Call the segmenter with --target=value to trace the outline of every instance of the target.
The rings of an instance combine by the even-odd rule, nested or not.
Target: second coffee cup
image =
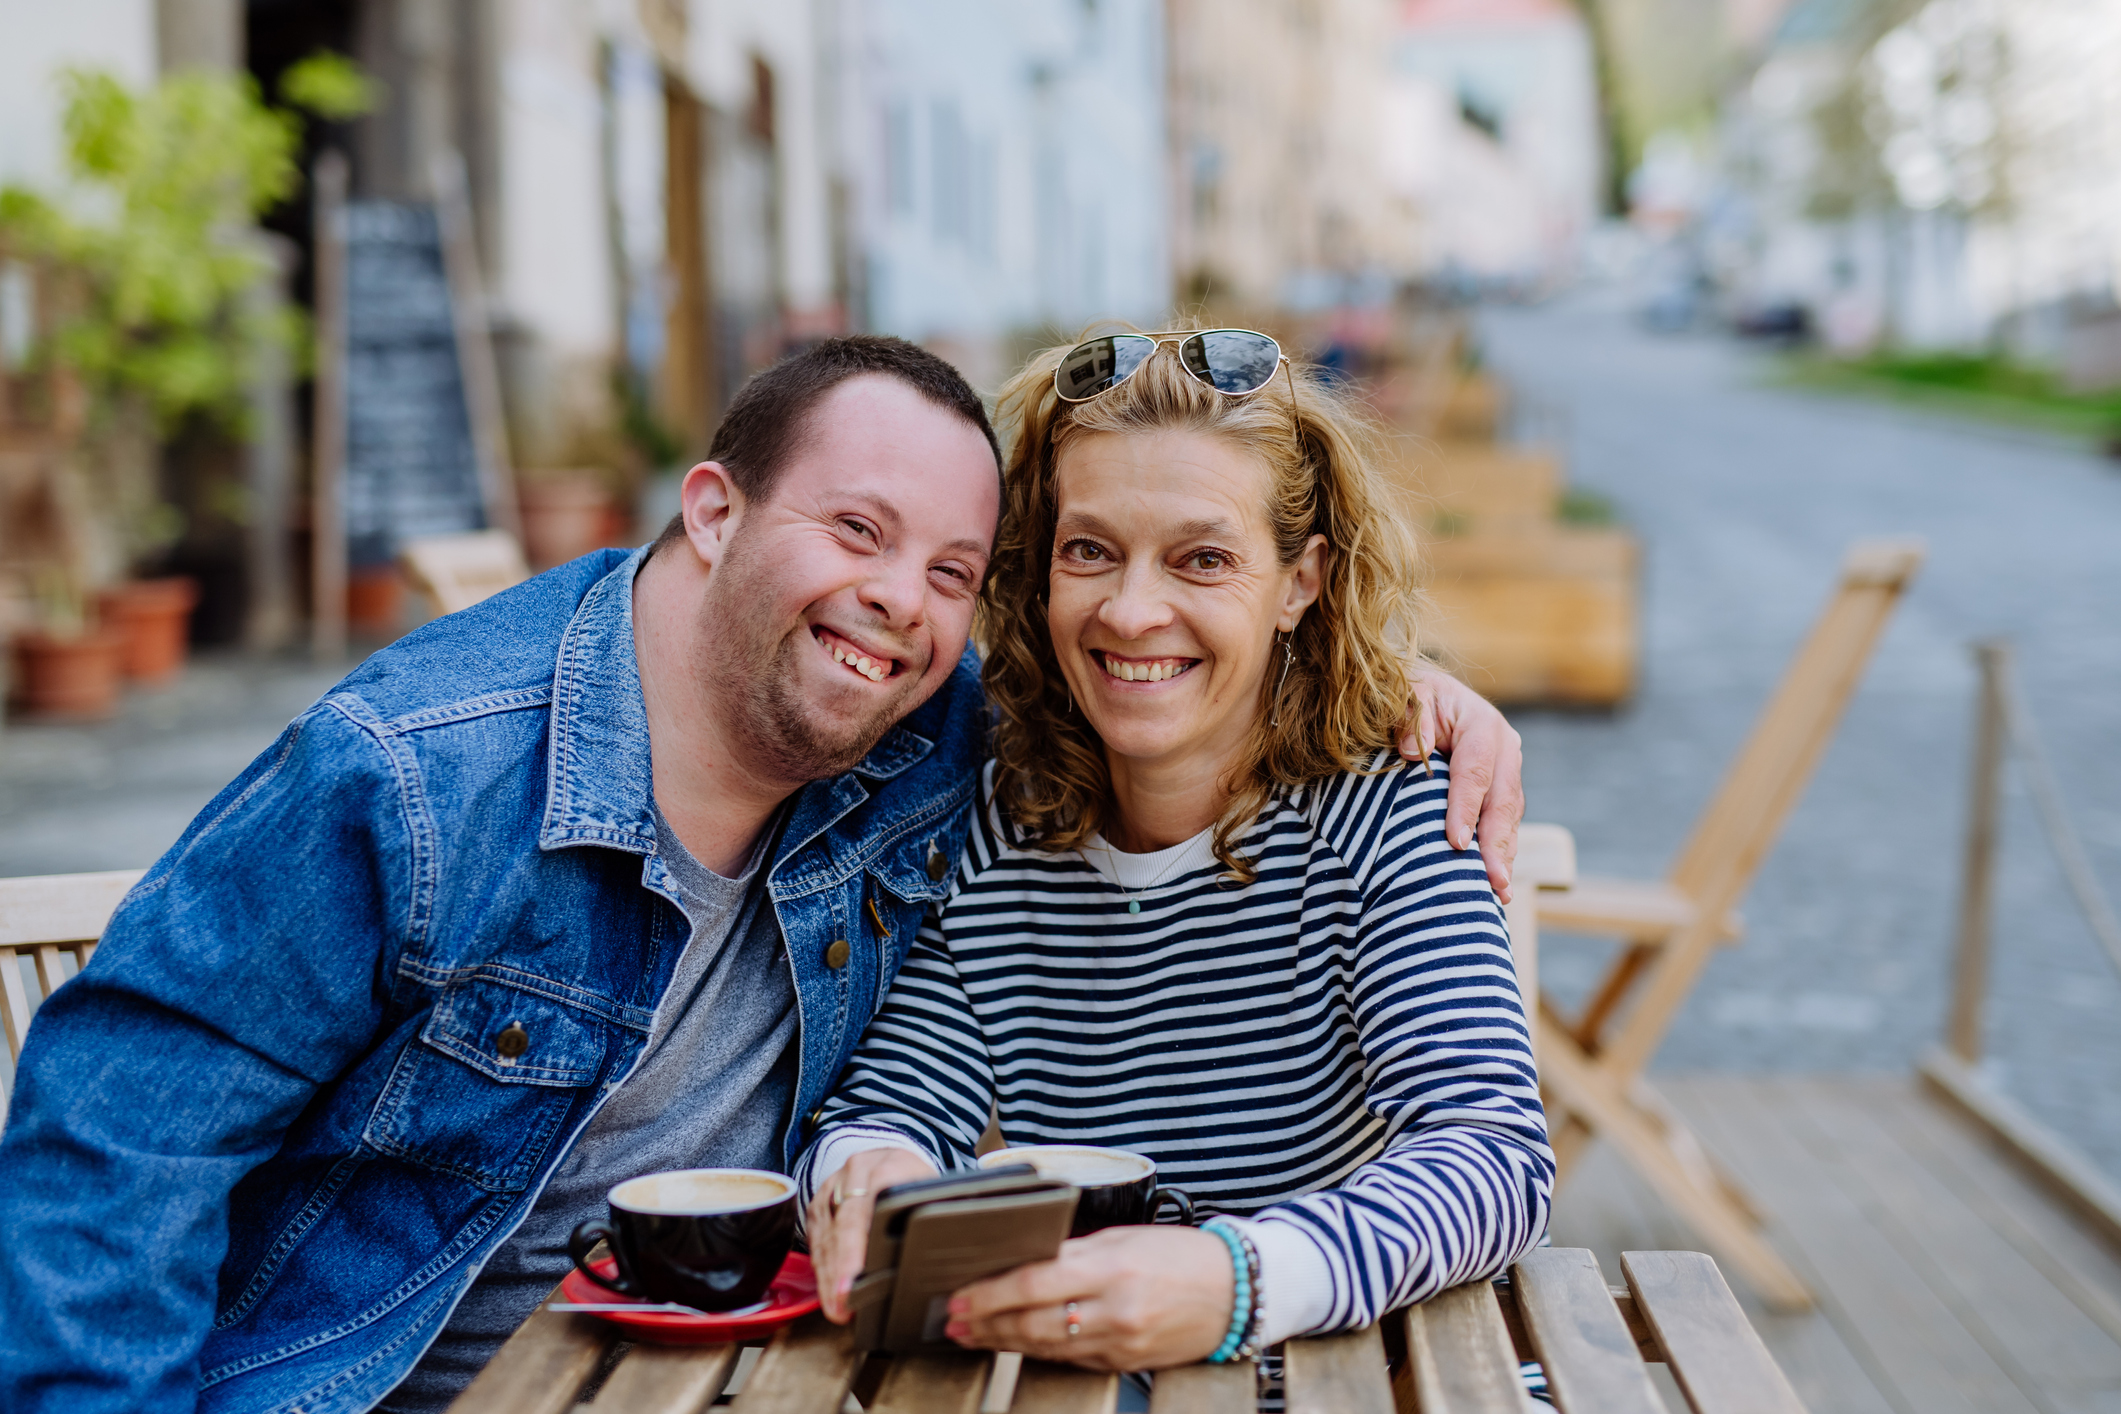
[[[1073,1184],[1080,1192],[1069,1236],[1077,1238],[1108,1227],[1152,1223],[1167,1204],[1176,1210],[1179,1222],[1192,1225],[1194,1217],[1192,1202],[1180,1189],[1157,1187],[1155,1162],[1143,1155],[1119,1149],[1073,1145],[1023,1145],[994,1150],[979,1159],[982,1168],[1021,1163],[1031,1164],[1041,1177]]]
[[[568,1250],[577,1268],[600,1284],[626,1295],[690,1306],[700,1311],[727,1312],[760,1302],[793,1246],[797,1187],[792,1179],[762,1170],[697,1169],[648,1174],[617,1185],[609,1191],[610,1220],[592,1219],[575,1227]],[[599,1239],[608,1242],[616,1262],[616,1275],[605,1276],[591,1269],[587,1255]]]

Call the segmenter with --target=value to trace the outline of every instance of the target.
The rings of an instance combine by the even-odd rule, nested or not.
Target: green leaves
[[[326,51],[319,51],[289,67],[279,81],[279,94],[284,102],[328,121],[343,121],[371,111],[380,100],[379,86],[367,78],[352,61]]]
[[[268,348],[291,346],[300,324],[250,295],[272,266],[250,229],[257,216],[298,191],[301,117],[266,105],[249,77],[183,72],[137,94],[107,73],[71,69],[62,75],[68,168],[75,187],[60,200],[16,188],[0,189],[0,245],[59,269],[83,294],[43,348],[107,397],[142,396],[165,429],[198,412],[240,431],[254,361]],[[337,56],[317,55],[290,68],[281,88],[288,101],[326,117],[352,116],[372,101],[372,88],[353,65]]]

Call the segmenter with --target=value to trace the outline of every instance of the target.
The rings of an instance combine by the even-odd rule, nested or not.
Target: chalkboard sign
[[[348,563],[356,569],[390,562],[409,538],[482,529],[488,523],[439,221],[433,205],[362,200],[343,206],[345,303],[343,511]]]

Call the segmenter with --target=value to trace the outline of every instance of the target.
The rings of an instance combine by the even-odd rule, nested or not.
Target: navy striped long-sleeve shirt
[[[1447,763],[1431,778],[1382,753],[1367,773],[1344,773],[1276,797],[1238,846],[1257,868],[1251,884],[1228,883],[1205,834],[1154,855],[1122,855],[1098,843],[1058,855],[1031,848],[990,804],[972,831],[951,893],[927,923],[823,1115],[819,1134],[798,1168],[806,1196],[856,1150],[887,1145],[917,1149],[944,1170],[968,1164],[994,1104],[1007,1142],[1093,1144],[1142,1152],[1204,1212],[1239,1217],[1261,1251],[1266,1339],[1358,1327],[1394,1308],[1501,1270],[1538,1240],[1547,1220],[1554,1170],[1505,923],[1476,853],[1453,850],[1443,836]]]

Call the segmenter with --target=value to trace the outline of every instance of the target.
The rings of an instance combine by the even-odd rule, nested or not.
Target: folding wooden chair
[[[1542,996],[1537,1048],[1553,1140],[1564,1178],[1593,1135],[1603,1137],[1731,1265],[1777,1307],[1805,1309],[1812,1300],[1804,1285],[1760,1237],[1761,1217],[1736,1183],[1720,1170],[1641,1077],[1716,946],[1737,939],[1742,928],[1733,908],[1745,893],[1830,741],[1881,631],[1924,556],[1919,542],[1858,542],[1845,557],[1839,586],[1762,714],[1664,881],[1581,878],[1565,889],[1535,891],[1538,925],[1553,931],[1620,937],[1626,944],[1578,1018],[1570,1020]]]
[[[438,615],[456,612],[528,579],[531,572],[516,538],[505,530],[491,529],[460,534],[421,537],[407,542],[400,552],[400,563],[414,586],[433,599]]]
[[[89,961],[114,910],[145,871],[129,870],[97,873],[0,878],[0,1028],[5,1030],[11,1083],[13,1062],[19,1057],[34,1008]],[[7,1096],[0,1092],[0,1120],[4,1120]]]

